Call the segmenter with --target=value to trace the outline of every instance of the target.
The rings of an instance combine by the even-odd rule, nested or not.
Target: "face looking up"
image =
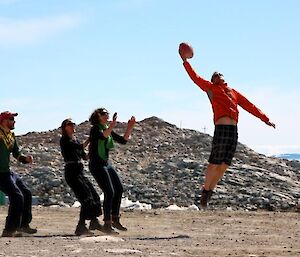
[[[101,124],[106,124],[108,122],[109,116],[109,112],[106,110],[104,110],[98,113],[99,120]]]
[[[225,82],[223,74],[222,74],[218,72],[216,72],[215,74],[214,72],[212,79],[212,83],[215,85],[223,85]]]

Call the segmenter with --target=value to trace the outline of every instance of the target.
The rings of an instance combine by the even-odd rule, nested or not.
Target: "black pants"
[[[120,212],[120,208],[122,196],[124,190],[123,189],[122,183],[114,167],[109,164],[100,164],[90,163],[90,170],[95,179],[102,190],[104,194],[104,200],[103,204],[104,214],[104,221],[110,221],[112,218],[112,216],[119,216]]]
[[[67,183],[71,188],[79,202],[81,203],[80,217],[80,221],[93,219],[97,217],[102,214],[101,205],[100,199],[98,194],[94,188],[91,182],[84,176],[83,171],[83,165],[80,163],[76,163],[72,164],[67,164],[65,167],[65,178]]]
[[[32,218],[32,195],[29,189],[21,179],[17,173],[13,172],[9,172],[1,173],[0,171],[0,190],[8,196],[10,204],[9,203],[8,214],[6,220],[5,226],[5,230],[10,231],[15,231],[21,226],[26,226],[31,222]]]

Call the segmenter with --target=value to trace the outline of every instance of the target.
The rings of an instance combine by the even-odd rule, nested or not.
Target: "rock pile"
[[[153,208],[165,207],[174,204],[181,206],[188,206],[199,202],[199,198],[212,139],[209,135],[193,130],[181,129],[158,118],[152,117],[137,123],[130,141],[125,146],[117,145],[114,151],[110,155],[111,161],[117,168],[123,180],[125,189],[124,195],[133,200],[152,204]],[[218,186],[212,198],[211,207],[216,208],[226,208],[255,210],[259,209],[272,210],[298,210],[300,201],[300,162],[264,156],[239,143],[233,163]],[[12,162],[12,168],[22,174],[24,179],[30,187],[34,195],[38,196],[40,203],[46,205],[56,204],[69,205],[75,201],[74,196],[64,179],[64,164],[60,152],[59,142],[60,136],[60,130],[56,129],[48,132],[32,132],[17,138],[23,152],[34,156],[34,164],[30,166]],[[88,137],[90,126],[87,121],[80,124],[77,128],[77,136],[81,141]],[[121,134],[125,131],[126,123],[118,123],[116,132]],[[93,182],[100,194],[101,192],[90,174],[86,162],[85,166],[86,174]]]

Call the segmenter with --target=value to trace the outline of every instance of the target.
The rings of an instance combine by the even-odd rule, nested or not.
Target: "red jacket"
[[[201,89],[207,93],[211,102],[214,114],[214,124],[221,117],[227,116],[233,119],[238,123],[238,118],[239,112],[236,106],[240,105],[244,109],[255,116],[261,119],[263,121],[268,123],[269,119],[266,115],[239,92],[227,86],[227,84],[223,85],[215,85],[208,81],[200,77],[193,69],[189,63],[186,60],[183,64],[188,74],[195,84],[197,84]]]

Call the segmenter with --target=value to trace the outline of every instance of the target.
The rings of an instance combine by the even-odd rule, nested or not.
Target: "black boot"
[[[97,218],[93,219],[90,221],[89,229],[92,230],[98,230],[102,231],[103,226],[100,224]]]
[[[4,237],[21,237],[24,235],[20,232],[14,231],[9,231],[5,229],[4,229],[1,236]]]
[[[105,221],[104,225],[103,226],[101,231],[104,233],[109,234],[115,234],[115,235],[119,234],[114,228],[113,226],[112,228],[112,224],[111,221]]]
[[[16,231],[25,233],[29,234],[33,234],[37,233],[37,229],[35,228],[31,228],[29,225],[29,224],[25,225],[24,225],[20,227],[20,228]]]
[[[127,231],[127,228],[123,226],[120,222],[120,217],[118,216],[113,216],[112,219],[112,226],[117,229],[123,231]]]
[[[76,226],[75,234],[76,236],[87,235],[93,235],[93,232],[92,232],[86,227],[85,223],[78,223],[77,228]]]
[[[213,190],[206,190],[203,188],[200,201],[200,204],[202,208],[206,208],[208,206],[208,202],[209,202],[213,193]]]

